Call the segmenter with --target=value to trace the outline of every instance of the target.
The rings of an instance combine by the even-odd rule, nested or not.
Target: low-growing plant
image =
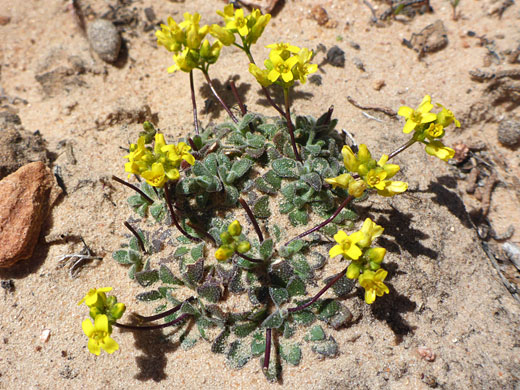
[[[447,162],[455,153],[441,142],[446,127],[453,123],[460,127],[452,112],[438,104],[439,112],[434,113],[430,97],[426,95],[418,108],[400,107],[398,114],[406,119],[403,132],[412,136],[400,148],[375,160],[365,144],[358,147],[344,145],[337,131],[332,107],[318,118],[290,114],[290,93],[295,83],[305,83],[308,75],[316,71],[312,51],[286,43],[268,44],[271,51],[262,68],[256,65],[251,50],[271,18],[257,10],[246,16],[229,4],[219,13],[225,25],[199,26],[200,15],[184,13],[184,21],[178,24],[172,18],[156,33],[159,44],[172,52],[175,64],[167,70],[189,72],[194,116],[194,133],[175,143],[167,143],[166,136],[147,121],[135,144],[129,146],[125,171],[138,180],[135,184],[113,176],[114,180],[136,191],[127,201],[136,215],[124,223],[131,233],[130,240],[112,254],[118,263],[129,267],[129,277],[146,290],[137,295],[137,299],[156,303],[155,314],[147,317],[134,314],[131,325],[118,322],[126,307],[107,294],[110,288],[92,289],[83,301],[89,308],[94,324],[89,320],[83,321],[83,330],[89,338],[88,350],[98,355],[102,349],[111,354],[119,347],[111,337],[112,327],[141,331],[177,326],[183,347],[191,347],[200,339],[210,342],[212,352],[225,355],[230,365],[239,368],[258,356],[265,375],[271,381],[278,380],[281,370],[281,363],[298,366],[302,358],[302,346],[308,343],[313,352],[324,357],[334,357],[341,348],[326,329],[338,329],[350,322],[350,312],[341,301],[345,297],[356,299],[351,292],[357,284],[365,291],[364,300],[368,305],[389,292],[385,280],[387,273],[383,266],[386,249],[374,245],[385,229],[368,218],[359,226],[359,218],[352,204],[369,196],[391,197],[406,192],[407,182],[393,180],[401,167],[388,161],[417,142],[423,144],[427,153]],[[222,47],[232,45],[241,49],[249,59],[249,71],[259,83],[265,96],[280,116],[274,117],[248,112],[237,94],[240,115],[234,113],[219,96],[209,76],[209,67],[218,61]],[[212,91],[228,113],[231,121],[202,128],[198,121],[192,73],[197,69],[202,72]],[[325,265],[339,260],[348,261],[342,271],[321,281],[320,276]],[[275,87],[284,95],[284,106],[278,106],[270,96]],[[307,229],[295,237],[288,237],[286,224]],[[312,215],[324,219],[316,226],[309,228]],[[241,299],[240,304],[227,304],[231,294]],[[321,284],[325,284],[316,294],[309,293]],[[215,38],[212,44],[206,38],[209,33]],[[334,295],[323,296],[330,289]],[[271,359],[275,352],[281,359]]]

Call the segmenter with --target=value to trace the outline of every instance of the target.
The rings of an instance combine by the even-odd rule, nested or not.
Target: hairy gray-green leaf
[[[260,244],[259,252],[261,257],[265,260],[271,257],[273,253],[274,246],[273,239],[269,238],[265,240]]]
[[[290,364],[296,367],[300,363],[302,355],[301,349],[298,344],[290,344],[280,343],[280,357],[286,361]]]
[[[227,355],[228,363],[232,368],[239,369],[243,367],[251,358],[251,352],[249,346],[244,343],[240,340],[236,340],[230,344],[230,348]]]
[[[132,261],[130,261],[129,256],[129,252],[126,250],[119,250],[115,252],[113,252],[112,256],[118,263],[126,265],[128,264],[132,264]]]
[[[320,341],[325,339],[326,335],[321,326],[317,325],[315,325],[310,329],[308,333],[304,338],[307,341]]]
[[[191,249],[191,256],[192,258],[195,262],[204,256],[204,249],[205,245],[204,243],[200,243]]]
[[[272,167],[276,174],[281,177],[286,178],[299,178],[299,172],[298,165],[296,161],[288,158],[280,158],[272,162]]]
[[[138,283],[143,287],[147,287],[151,285],[159,280],[159,274],[157,270],[147,270],[139,272],[138,272],[134,275]]]
[[[159,273],[159,277],[162,282],[166,284],[171,284],[182,285],[183,283],[179,278],[175,277],[171,271],[166,265],[162,264],[160,266]]]
[[[230,175],[232,171],[235,175],[235,180],[231,181],[228,179],[226,182],[231,183],[245,175],[247,172],[251,167],[253,163],[250,159],[245,158],[238,160],[234,161],[230,171]],[[228,173],[228,178],[229,178],[229,174]]]
[[[316,342],[311,346],[311,350],[315,353],[327,357],[333,357],[337,355],[338,351],[338,345],[334,338],[330,335],[329,339],[321,341]]]
[[[232,329],[232,331],[237,337],[242,338],[246,337],[256,329],[258,328],[258,324],[254,322],[245,322],[247,323],[242,323],[234,325]]]
[[[266,346],[266,342],[264,334],[264,332],[256,332],[253,336],[251,344],[251,352],[253,356],[258,356],[264,354]]]
[[[225,328],[216,338],[211,347],[211,351],[214,353],[224,353],[226,348],[226,341],[230,334],[230,332],[229,328]]]
[[[315,321],[316,317],[315,316],[311,311],[307,310],[302,310],[297,312],[291,313],[292,317],[294,321],[295,322],[302,325],[307,325]]]
[[[287,290],[289,294],[291,297],[301,295],[305,295],[306,293],[306,289],[305,284],[299,277],[295,275],[289,281],[287,285]]]
[[[306,225],[308,222],[309,218],[308,214],[305,210],[301,210],[297,209],[292,211],[289,214],[289,219],[290,221],[293,226]]]
[[[277,310],[270,315],[262,322],[261,327],[266,328],[271,328],[271,329],[275,328],[279,328],[283,325],[284,321],[284,319],[281,314],[280,311]]]
[[[220,299],[222,294],[222,290],[220,285],[216,283],[210,282],[206,282],[197,288],[197,292],[198,294],[209,302],[214,303],[218,302]]]
[[[253,205],[253,214],[258,218],[268,218],[271,216],[271,212],[269,208],[269,196],[265,195],[258,198]]]
[[[272,300],[275,304],[276,306],[280,306],[281,305],[289,300],[289,293],[286,288],[276,288],[270,287],[269,290],[270,295]]]
[[[141,301],[152,301],[157,300],[162,298],[162,296],[159,291],[155,290],[151,290],[153,291],[149,291],[141,293],[136,296],[136,300],[137,299]]]
[[[337,301],[330,299],[323,301],[319,303],[318,308],[318,317],[323,320],[325,320],[330,317],[331,317],[337,313],[340,308],[340,304]]]

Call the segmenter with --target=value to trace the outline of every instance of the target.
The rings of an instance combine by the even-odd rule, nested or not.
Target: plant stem
[[[413,138],[410,139],[410,140],[401,146],[399,147],[388,155],[388,160],[389,160],[394,157],[400,153],[405,150],[416,142],[418,141]]]
[[[199,132],[199,127],[197,113],[197,109],[195,96],[194,83],[193,75],[193,71],[194,70],[190,71],[190,85],[191,95],[193,110],[195,132],[198,136]]]
[[[266,330],[266,346],[264,355],[263,372],[267,372],[269,368],[270,357],[271,345],[272,333],[272,329],[268,328]]]
[[[235,252],[236,255],[250,262],[255,263],[263,263],[263,260],[257,259],[252,258],[246,255],[242,254],[238,252]]]
[[[146,253],[144,243],[141,237],[133,227],[126,221],[125,220],[124,225],[132,234],[133,234],[137,241],[140,248],[143,253]]]
[[[297,148],[295,139],[294,134],[294,129],[290,115],[289,91],[289,89],[288,88],[284,88],[284,92],[285,112],[285,116],[290,136],[292,148],[296,158],[299,162],[303,162]]]
[[[112,178],[115,181],[128,187],[132,189],[141,195],[145,200],[147,202],[150,204],[154,203],[154,201],[140,189],[134,185],[127,182],[113,175]]]
[[[220,96],[215,89],[207,71],[204,70],[202,71],[211,90],[214,95],[225,110],[233,121],[234,123],[238,123],[238,120],[231,111],[230,109],[223,100]]]
[[[182,234],[191,240],[197,242],[201,241],[201,239],[196,237],[194,237],[187,233],[180,225],[175,214],[171,200],[170,194],[169,192],[167,182],[164,188],[164,193],[165,197],[170,213],[173,223]]]
[[[323,294],[344,276],[347,271],[348,267],[346,267],[346,268],[336,275],[333,279],[329,281],[325,287],[323,288],[308,302],[299,306],[293,308],[289,308],[288,311],[290,313],[296,312],[304,309],[310,306],[316,302]]]
[[[198,149],[193,140],[191,137],[187,137],[187,140],[189,144],[193,151],[198,151]]]
[[[282,117],[285,117],[285,113],[272,99],[267,88],[263,86],[261,86],[262,90],[265,95],[266,98],[271,105],[279,112]],[[248,57],[249,61],[254,64],[256,64],[252,55],[249,49],[243,48],[241,47],[245,52]]]
[[[141,323],[154,321],[168,316],[175,313],[176,312],[181,308],[183,303],[185,302],[189,302],[196,298],[190,297],[183,302],[179,304],[173,308],[161,313],[151,316],[142,316],[138,314],[135,313],[133,314]]]
[[[333,215],[318,225],[302,233],[290,240],[284,244],[285,246],[297,239],[302,238],[322,228],[332,221],[348,204],[354,197],[350,194],[340,205],[336,211],[332,214]]]
[[[231,79],[230,84],[231,88],[234,96],[240,108],[241,112],[243,116],[247,113],[247,110],[239,95],[234,81],[232,80]]]
[[[242,206],[246,212],[249,218],[252,223],[256,233],[259,239],[259,240],[261,244],[264,240],[263,235],[256,219],[248,205],[246,201],[239,197],[239,201]]]
[[[181,322],[191,315],[192,314],[185,313],[180,316],[174,320],[171,321],[163,324],[151,325],[146,325],[144,326],[134,325],[123,324],[117,323],[112,324],[116,327],[124,329],[135,330],[152,330],[161,329],[166,327],[173,326]]]

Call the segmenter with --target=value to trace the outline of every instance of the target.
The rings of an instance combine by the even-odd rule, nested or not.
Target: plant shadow
[[[238,104],[234,96],[230,84],[232,80],[235,83],[239,97],[242,99],[251,88],[251,84],[247,83],[237,83],[241,76],[237,75],[229,76],[223,84],[219,79],[212,79],[213,86],[225,103],[232,111]],[[204,107],[198,108],[201,114],[209,115],[210,119],[218,118],[221,113],[225,111],[223,107],[219,102],[211,90],[209,84],[205,83],[199,87],[199,94],[204,100]],[[240,112],[237,107],[238,113]]]

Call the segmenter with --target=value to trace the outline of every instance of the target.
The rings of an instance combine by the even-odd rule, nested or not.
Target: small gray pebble
[[[156,16],[154,11],[152,7],[147,7],[149,8],[145,8],[144,11],[146,17],[149,22],[152,23],[156,20]]]
[[[349,41],[351,42],[349,43],[352,48],[356,50],[360,50],[361,49],[359,44],[353,41]]]
[[[365,71],[364,64],[361,59],[357,58],[359,57],[354,57],[352,60],[352,61],[357,68],[362,71]]]
[[[88,39],[93,50],[97,53],[100,58],[106,62],[111,63],[115,62],[117,60],[121,46],[121,36],[113,23],[107,20],[102,19],[98,19],[88,25],[87,30]]]
[[[328,50],[326,58],[327,62],[333,66],[338,67],[344,67],[345,65],[345,53],[342,49],[337,46],[333,46]]]
[[[501,144],[507,147],[513,147],[517,146],[520,142],[520,121],[504,120],[500,122],[498,129],[498,139]]]
[[[518,270],[520,270],[520,248],[516,245],[512,243],[508,242],[507,242],[502,245],[502,248],[505,253],[509,259]]]

